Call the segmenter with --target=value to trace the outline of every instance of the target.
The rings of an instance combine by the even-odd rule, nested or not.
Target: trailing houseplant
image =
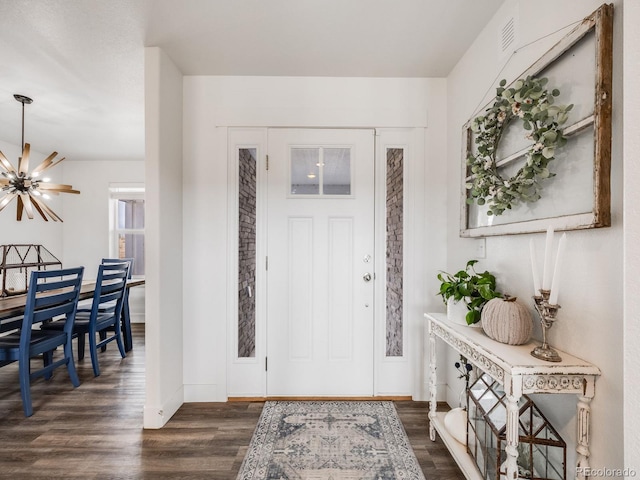
[[[468,311],[465,318],[468,325],[474,324],[480,321],[482,308],[488,301],[494,298],[502,297],[502,294],[496,290],[496,279],[494,275],[487,271],[479,273],[473,268],[478,260],[469,260],[466,265],[465,269],[461,270],[454,274],[443,272],[438,273],[437,278],[441,282],[439,294],[442,298],[445,304],[451,297],[455,303],[463,301],[466,305]]]

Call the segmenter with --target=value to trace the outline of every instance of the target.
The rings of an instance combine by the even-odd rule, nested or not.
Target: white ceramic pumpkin
[[[533,322],[530,314],[526,307],[517,301],[516,297],[507,297],[505,298],[496,298],[492,299],[485,304],[482,311],[482,327],[485,333],[491,338],[499,342],[512,345],[520,345],[528,342],[531,336],[533,328]]]
[[[444,419],[444,425],[447,430],[455,440],[464,445],[467,443],[467,411],[463,408],[454,408],[446,413]]]

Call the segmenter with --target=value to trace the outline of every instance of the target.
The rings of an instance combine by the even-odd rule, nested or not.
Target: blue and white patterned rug
[[[268,401],[265,405],[239,473],[236,480],[425,480],[392,401]]]

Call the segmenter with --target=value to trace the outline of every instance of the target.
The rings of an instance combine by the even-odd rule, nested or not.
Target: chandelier
[[[26,96],[15,94],[14,98],[22,104],[22,155],[18,160],[17,170],[0,150],[0,191],[4,194],[0,200],[0,212],[13,200],[17,198],[17,221],[21,221],[24,211],[29,219],[34,219],[34,209],[44,220],[63,221],[45,202],[52,195],[63,193],[79,194],[79,190],[74,190],[71,185],[49,183],[49,178],[41,177],[48,169],[57,165],[64,160],[64,157],[54,162],[54,158],[59,154],[55,151],[45,159],[29,173],[30,144],[24,142],[24,112],[25,104],[30,104],[34,101]]]

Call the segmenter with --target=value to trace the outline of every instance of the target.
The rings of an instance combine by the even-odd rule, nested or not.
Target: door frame
[[[375,128],[374,143],[374,258],[375,262],[374,307],[373,388],[374,396],[410,396],[421,399],[423,346],[421,308],[424,283],[416,264],[425,258],[419,241],[423,238],[424,166],[424,128]],[[267,251],[267,178],[266,174],[268,130],[288,127],[229,127],[227,131],[228,192],[227,293],[227,398],[236,399],[266,398],[267,388],[266,358],[267,354],[267,287],[265,263]],[[256,356],[251,358],[237,358],[238,310],[237,290],[238,272],[238,164],[237,153],[239,148],[257,148],[257,170],[256,281]],[[385,299],[386,271],[386,148],[403,148],[405,153],[404,172],[404,202],[403,255],[405,259],[403,275],[403,355],[399,357],[386,357],[386,303]],[[319,130],[336,127],[313,127]]]
[[[260,398],[266,396],[266,371],[265,367],[266,347],[266,296],[267,281],[264,261],[266,257],[267,217],[267,180],[266,176],[267,128],[229,128],[227,132],[228,181],[227,220],[228,237],[227,260],[227,329],[227,397],[245,398]],[[238,293],[236,287],[238,283],[238,243],[239,213],[238,190],[239,172],[238,151],[244,148],[256,148],[256,258],[255,357],[239,358],[237,354],[238,350]]]
[[[424,201],[424,129],[416,128],[377,128],[376,133],[376,147],[375,222],[376,280],[374,296],[375,307],[374,384],[374,395],[383,397],[410,396],[414,398],[420,398],[419,390],[422,361],[423,342],[421,325],[423,312],[420,306],[424,292],[424,286],[420,277],[418,264],[423,261],[422,231],[424,222],[421,207]],[[403,355],[395,357],[386,357],[386,177],[387,149],[400,148],[404,151],[403,173]]]

